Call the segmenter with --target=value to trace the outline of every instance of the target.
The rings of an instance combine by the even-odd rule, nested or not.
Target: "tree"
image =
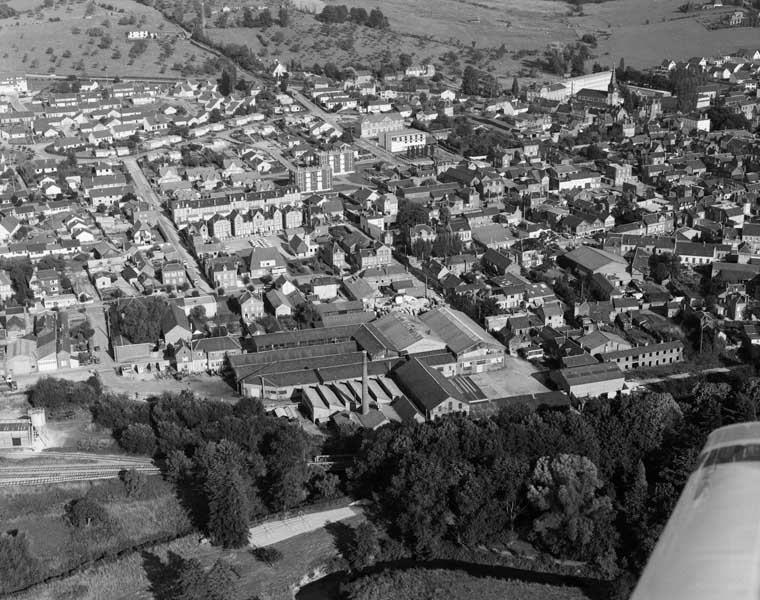
[[[365,8],[359,7],[352,7],[349,12],[349,17],[352,22],[358,25],[363,26],[367,24],[368,18],[368,14]]]
[[[649,260],[650,274],[658,284],[670,279],[677,281],[681,279],[681,267],[680,256],[673,253],[664,253],[660,254],[653,254]]]
[[[246,488],[246,483],[240,471],[239,465],[243,462],[241,449],[235,443],[225,440],[219,443],[208,443],[198,458],[205,477],[204,489],[208,500],[208,531],[213,542],[226,548],[237,548],[248,544],[248,527],[251,508]]]
[[[463,71],[461,88],[463,93],[469,95],[477,95],[479,92],[479,76],[477,70],[473,67],[468,65]]]
[[[195,305],[191,310],[189,316],[194,326],[199,327],[203,327],[207,323],[208,319],[205,306],[201,305]]]
[[[290,22],[290,17],[288,9],[285,5],[281,5],[278,12],[278,20],[281,27],[287,27]]]
[[[219,92],[224,96],[229,96],[234,91],[237,84],[237,72],[234,64],[229,64],[223,69],[219,84]]]
[[[519,83],[517,77],[514,77],[513,80],[511,90],[512,96],[517,99],[520,95],[520,88]]]
[[[148,476],[134,468],[129,470],[124,470],[120,472],[119,477],[124,484],[125,492],[128,498],[142,499],[146,493],[148,485]]]
[[[171,568],[171,561],[169,571],[173,578],[166,587],[165,593],[161,595],[169,600],[226,600],[234,595],[232,587],[237,576],[228,564],[221,560],[217,560],[209,571],[205,571],[198,559],[184,559],[177,557],[178,566]]]
[[[570,454],[560,454],[554,458],[542,457],[537,461],[528,490],[528,499],[539,513],[533,522],[533,538],[546,549],[557,556],[579,560],[590,560],[610,570],[614,567],[616,558],[614,544],[616,535],[613,527],[614,511],[609,497],[600,493],[602,483],[593,462],[586,457]]]
[[[161,336],[161,320],[167,309],[166,301],[157,295],[144,298],[135,298],[110,304],[109,317],[112,335],[123,335],[133,343],[139,343],[156,342]]]
[[[121,435],[119,442],[122,448],[131,453],[149,456],[153,456],[157,449],[157,443],[155,434],[151,426],[144,423],[133,423],[128,426]]]
[[[245,7],[243,11],[242,22],[242,26],[248,28],[252,28],[256,26],[256,21],[253,15],[253,13],[250,7]]]
[[[401,70],[405,70],[413,64],[413,60],[411,56],[405,53],[401,53],[398,59]]]
[[[271,509],[277,511],[287,509],[300,504],[306,497],[306,483],[308,479],[308,472],[306,464],[306,459],[308,452],[308,445],[303,430],[290,424],[283,424],[268,435],[265,439],[262,453],[266,459],[265,496]]]
[[[271,13],[268,8],[266,8],[259,12],[256,19],[257,26],[265,29],[271,27],[273,24],[273,19]]]
[[[381,10],[377,8],[375,8],[370,11],[366,24],[369,28],[382,29],[388,28],[389,24],[387,18],[383,14]]]
[[[359,570],[364,569],[372,565],[378,558],[380,554],[380,544],[376,529],[370,522],[364,521],[355,528],[351,554],[350,555],[350,564],[352,569]]]
[[[734,129],[749,129],[751,124],[749,120],[740,112],[736,112],[723,104],[718,104],[708,109],[707,114],[712,124],[713,130]]]

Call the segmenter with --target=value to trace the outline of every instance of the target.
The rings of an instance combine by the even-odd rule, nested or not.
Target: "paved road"
[[[294,171],[296,168],[292,161],[284,155],[270,142],[254,142],[253,146],[266,152],[288,169]]]
[[[675,380],[693,377],[696,374],[689,372],[683,372],[664,376],[645,379],[631,379],[630,382],[640,385],[646,385],[660,383],[667,380]],[[720,373],[727,373],[731,371],[731,369],[724,367],[714,367],[716,368],[711,368],[700,371],[701,374]]]
[[[292,537],[313,531],[323,527],[327,524],[340,521],[363,514],[362,508],[357,506],[344,507],[277,521],[270,522],[251,528],[249,536],[249,544],[254,547],[261,547],[268,546]]]
[[[19,99],[18,95],[14,94],[8,94],[7,97],[14,110],[18,112],[24,112],[29,110]]]
[[[162,212],[161,203],[134,157],[123,157],[123,162],[131,176],[138,196],[152,204],[157,214],[157,225],[160,231],[167,241],[173,245],[185,265],[189,276],[194,286],[204,293],[213,293],[213,289],[206,281],[200,271],[194,258],[181,243],[176,229],[173,224]]]

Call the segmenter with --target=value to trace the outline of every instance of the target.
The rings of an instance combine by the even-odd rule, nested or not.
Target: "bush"
[[[128,498],[141,499],[145,497],[148,485],[148,477],[143,473],[134,469],[125,470],[120,473],[120,478],[124,485],[125,492]]]
[[[102,526],[108,526],[111,524],[109,515],[103,506],[86,496],[73,501],[67,506],[66,513],[67,519],[72,526],[79,529]]]
[[[38,565],[36,560],[32,555],[29,548],[29,543],[24,532],[13,530],[6,533],[0,534],[0,594],[5,594],[27,586],[35,581],[38,573]]]
[[[252,553],[257,560],[271,566],[275,563],[280,561],[283,557],[283,553],[273,546],[269,546],[267,547],[261,547],[253,549]]]

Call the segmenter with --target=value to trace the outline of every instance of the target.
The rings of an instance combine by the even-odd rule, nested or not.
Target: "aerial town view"
[[[0,0],[0,597],[24,600],[756,600],[760,594],[760,86],[760,0],[389,0],[382,4],[317,0]]]

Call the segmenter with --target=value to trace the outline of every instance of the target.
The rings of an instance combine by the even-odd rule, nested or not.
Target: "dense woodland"
[[[91,411],[95,422],[111,430],[121,447],[128,452],[152,456],[165,466],[166,476],[175,486],[194,524],[215,542],[226,547],[238,547],[247,543],[248,527],[252,521],[265,515],[331,497],[338,493],[338,478],[319,469],[310,469],[308,463],[314,451],[313,442],[299,426],[266,414],[258,400],[242,399],[235,405],[197,397],[190,393],[166,394],[139,403],[125,397],[104,393],[97,378],[93,377],[86,382],[73,382],[51,378],[41,379],[30,391],[30,404],[56,412],[86,409]]]
[[[528,540],[538,549],[560,558],[585,561],[604,577],[616,578],[624,598],[652,549],[710,432],[721,425],[755,419],[760,401],[760,380],[738,378],[725,382],[702,381],[682,388],[678,401],[669,393],[652,393],[584,405],[580,412],[533,411],[521,406],[506,408],[496,418],[477,421],[464,418],[451,418],[420,426],[386,427],[363,438],[356,466],[349,475],[353,493],[376,501],[376,522],[415,557],[430,558],[441,554],[449,546],[473,548],[481,544],[505,543],[517,537]]]

